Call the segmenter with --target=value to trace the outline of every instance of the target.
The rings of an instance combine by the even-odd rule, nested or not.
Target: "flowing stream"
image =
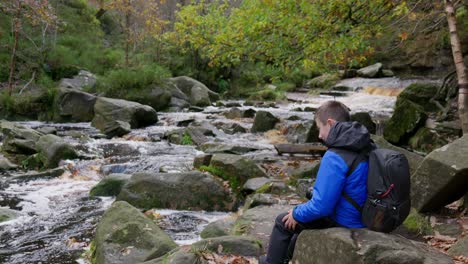
[[[251,128],[253,119],[231,120],[225,118],[222,114],[228,108],[209,107],[199,113],[159,113],[159,124],[142,129],[136,129],[123,138],[106,139],[88,123],[59,124],[38,122],[19,122],[24,125],[32,128],[47,127],[55,127],[59,135],[81,152],[82,159],[64,161],[63,165],[68,169],[60,176],[55,178],[47,177],[32,178],[24,177],[11,177],[27,173],[21,170],[0,174],[0,207],[7,207],[18,211],[21,216],[11,221],[0,223],[0,263],[76,263],[92,239],[94,230],[101,216],[115,199],[105,197],[89,198],[89,190],[105,176],[111,173],[122,173],[131,174],[138,171],[184,172],[192,170],[194,156],[203,153],[192,146],[175,145],[161,139],[166,131],[177,129],[178,122],[191,119],[212,125],[217,122],[241,124],[245,128]],[[193,212],[155,209],[163,218],[161,227],[179,244],[190,244],[200,239],[199,235],[204,226],[211,222],[230,215],[224,212]],[[391,117],[396,98],[391,96],[369,95],[362,91],[346,97],[335,98],[350,107],[353,112],[365,111],[370,113],[375,119]],[[279,104],[274,108],[258,108],[247,106],[238,107],[242,109],[250,108],[268,111],[284,120],[293,115],[298,116],[303,120],[313,120],[313,113],[293,110],[299,107],[317,107],[323,102],[334,97],[292,93],[287,95],[291,102]],[[216,128],[214,141],[258,148],[248,155],[276,156],[276,153],[269,139],[263,135],[249,133],[230,135]],[[381,83],[381,87],[391,87]]]

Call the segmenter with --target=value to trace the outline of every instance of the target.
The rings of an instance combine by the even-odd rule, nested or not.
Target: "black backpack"
[[[404,155],[394,150],[380,148],[376,148],[367,153],[359,153],[353,162],[347,177],[351,174],[357,165],[364,159],[368,158],[369,162],[369,167],[367,185],[367,199],[362,207],[343,191],[344,198],[354,206],[362,215],[362,220],[364,224],[368,229],[380,232],[390,232],[402,224],[408,215],[411,207],[410,196],[410,174],[408,161]]]

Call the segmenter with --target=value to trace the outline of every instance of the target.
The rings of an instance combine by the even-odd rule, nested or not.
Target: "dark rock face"
[[[398,99],[394,113],[385,128],[384,134],[384,138],[390,142],[395,144],[399,143],[403,143],[411,137],[417,130],[417,129],[423,125],[427,117],[426,113],[424,111],[423,107],[410,101],[403,99]]]
[[[38,156],[40,160],[45,168],[54,168],[58,166],[60,160],[69,159],[73,159],[78,157],[78,155],[74,148],[63,139],[57,136],[49,134],[41,137],[38,141],[36,145],[38,152]]]
[[[97,97],[79,90],[73,89],[63,88],[59,88],[58,94],[56,96],[54,102],[55,107],[54,120],[58,122],[88,122],[92,120],[94,116],[94,106]]]
[[[426,156],[416,172],[412,175],[411,182],[412,205],[420,212],[432,211],[437,210],[446,205],[460,198],[462,198],[468,188],[468,164],[466,161],[466,157],[468,146],[468,136],[466,135],[461,138],[445,146],[435,150]]]
[[[446,263],[453,263],[450,257],[436,251],[425,244],[406,239],[398,236],[375,232],[365,229],[356,229],[332,228],[321,230],[305,230],[299,236],[296,245],[292,262],[297,264],[326,263],[352,264],[361,263],[386,263],[390,264],[413,263],[427,264]]]
[[[114,203],[104,214],[96,230],[95,242],[96,246],[95,257],[96,264],[115,264],[138,263],[157,258],[177,247],[173,240],[166,234],[151,220],[134,207],[123,201],[119,201]]]
[[[207,88],[204,84],[196,80],[186,76],[182,76],[169,79],[188,97],[191,105],[198,106],[202,107],[211,105],[212,102],[216,102],[219,98],[219,94],[216,93]]]
[[[115,126],[115,121],[119,121],[129,123],[131,128],[138,128],[147,126],[156,123],[158,120],[156,111],[151,107],[146,105],[142,105],[138,103],[124,100],[99,97],[94,106],[95,115],[92,121],[92,125],[104,132],[107,128]],[[110,131],[115,131],[111,129]]]
[[[265,132],[274,128],[275,124],[279,122],[279,119],[274,116],[270,113],[265,111],[258,111],[255,117],[254,124],[251,131],[254,133],[261,132]]]
[[[155,208],[166,208],[184,210],[230,211],[235,209],[235,201],[227,189],[224,188],[221,181],[210,175],[199,172],[175,173],[164,173],[140,172],[132,175],[128,183],[124,185],[120,193],[117,197],[117,200],[126,201],[137,207],[146,209]]]

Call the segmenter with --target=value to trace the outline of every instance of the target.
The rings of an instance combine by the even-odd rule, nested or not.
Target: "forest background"
[[[46,106],[55,96],[58,80],[76,75],[82,69],[98,75],[98,85],[91,91],[102,95],[132,100],[153,85],[162,85],[167,77],[186,75],[201,81],[211,89],[231,98],[254,96],[261,99],[277,99],[282,93],[303,86],[305,81],[325,73],[341,73],[377,62],[382,62],[402,76],[442,77],[454,69],[444,1],[334,0],[264,0],[250,1],[232,0],[228,1],[102,0],[97,1],[75,0],[11,0],[0,3],[0,71],[1,105],[3,113],[24,113],[42,111],[27,103],[28,98],[18,95],[25,90],[38,89],[47,90],[41,104]],[[454,1],[461,43],[468,43],[468,1]],[[262,89],[268,83],[278,87],[276,91]],[[43,115],[42,119],[48,119],[48,115]]]

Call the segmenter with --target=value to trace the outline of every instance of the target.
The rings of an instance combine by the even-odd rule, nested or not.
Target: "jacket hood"
[[[327,139],[324,143],[327,147],[332,148],[340,148],[349,150],[357,152],[361,151],[372,146],[372,142],[368,131],[366,127],[361,124],[357,122],[336,122],[331,128]]]

